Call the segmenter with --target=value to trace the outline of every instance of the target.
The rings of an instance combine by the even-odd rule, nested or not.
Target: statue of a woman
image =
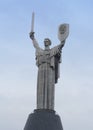
[[[46,38],[44,41],[45,49],[40,48],[35,38],[34,39],[34,34],[32,31],[30,34],[30,39],[31,37],[34,46],[36,50],[36,65],[38,66],[38,70],[37,87],[37,109],[52,109],[53,111],[54,107],[54,98],[55,86],[55,82],[56,84],[59,77],[59,65],[61,61],[61,52],[63,45],[64,47],[65,41],[62,41],[59,45],[54,47],[55,48],[50,49],[49,47],[51,44],[51,43],[50,39]]]

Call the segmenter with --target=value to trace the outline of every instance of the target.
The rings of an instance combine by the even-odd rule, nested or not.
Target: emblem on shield
[[[58,38],[61,42],[65,40],[66,40],[67,36],[68,38],[69,32],[69,24],[61,24],[58,29]]]

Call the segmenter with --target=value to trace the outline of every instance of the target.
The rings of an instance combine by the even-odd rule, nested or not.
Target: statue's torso
[[[50,55],[50,50],[45,50],[38,52],[36,58],[36,62],[37,66],[38,66],[45,63],[50,64],[50,58],[51,60]]]

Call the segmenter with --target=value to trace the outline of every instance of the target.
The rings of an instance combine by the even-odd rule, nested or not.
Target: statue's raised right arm
[[[40,49],[39,45],[35,38],[34,33],[36,32],[30,32],[29,35],[32,41],[33,45],[36,49]]]

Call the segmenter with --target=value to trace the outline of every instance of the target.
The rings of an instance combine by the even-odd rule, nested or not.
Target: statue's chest
[[[43,59],[46,60],[49,58],[50,54],[50,52],[48,51],[44,51],[43,54],[40,55],[40,59],[43,60]]]
[[[42,56],[47,57],[51,56],[50,55],[50,51],[44,51]]]
[[[39,54],[37,57],[37,59],[40,64],[45,63],[50,63],[50,51],[43,51],[43,53]]]
[[[45,50],[37,53],[37,57],[43,57],[41,58],[45,57],[49,57],[50,55],[50,50]]]

